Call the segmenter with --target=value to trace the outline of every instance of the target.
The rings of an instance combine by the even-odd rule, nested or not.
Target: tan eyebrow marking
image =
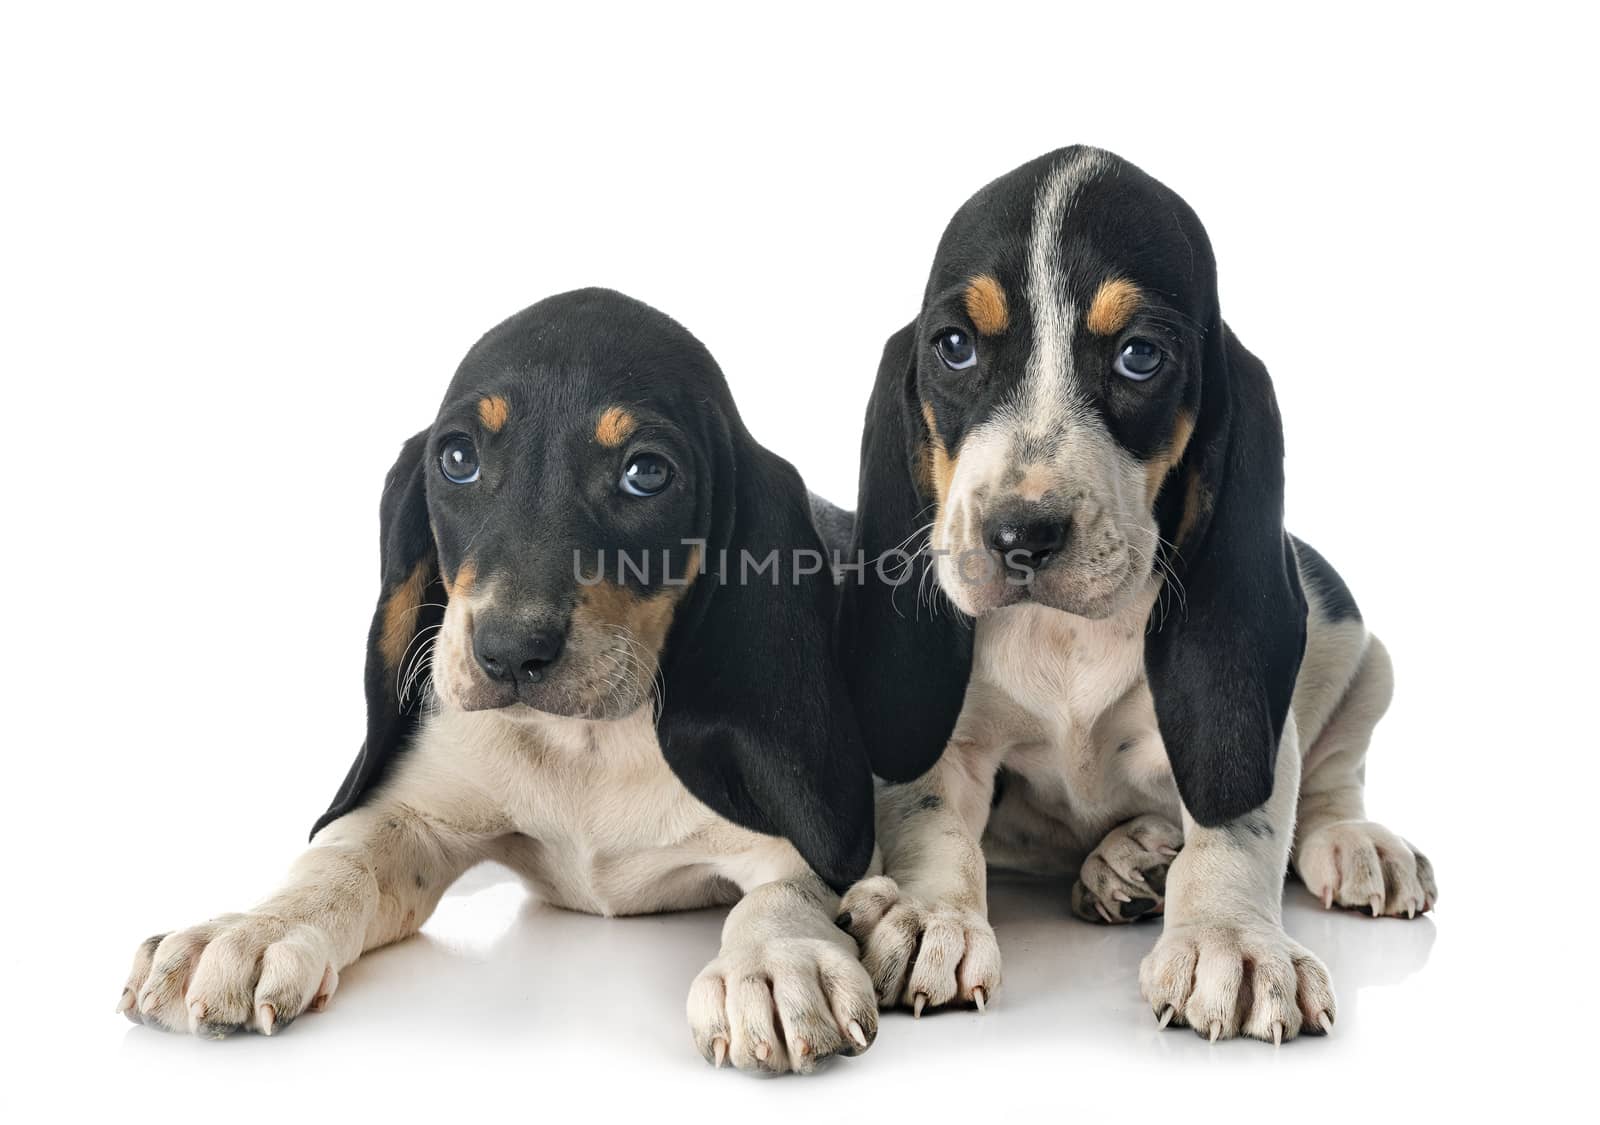
[[[989,275],[978,275],[970,280],[964,294],[965,308],[975,327],[981,335],[994,335],[1006,331],[1009,321],[1006,293],[996,278]]]
[[[485,428],[492,433],[497,433],[502,430],[509,418],[509,403],[503,396],[493,395],[480,399],[478,406],[479,418]]]
[[[1085,321],[1086,327],[1094,334],[1104,336],[1119,332],[1127,325],[1143,299],[1140,290],[1128,280],[1119,278],[1108,280],[1102,284],[1092,300]]]
[[[614,447],[621,445],[637,426],[636,418],[619,406],[613,406],[602,412],[595,431],[595,439],[605,446]]]

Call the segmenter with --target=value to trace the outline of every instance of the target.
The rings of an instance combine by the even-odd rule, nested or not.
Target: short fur
[[[867,1047],[876,1031],[874,996],[849,939],[832,925],[839,891],[865,872],[873,853],[870,770],[829,642],[835,595],[827,574],[783,573],[781,582],[738,582],[739,558],[823,549],[806,491],[794,470],[746,433],[718,367],[699,341],[666,316],[612,291],[586,290],[547,299],[491,330],[463,360],[432,427],[407,440],[385,484],[381,506],[381,588],[367,645],[367,740],[286,886],[259,907],[142,945],[120,1009],[143,1023],[216,1035],[242,1027],[272,1033],[331,994],[341,971],[364,951],[416,932],[451,882],[476,861],[494,858],[518,870],[547,902],[606,915],[733,904],[721,953],[694,984],[688,1009],[696,1044],[709,1061],[765,1070],[810,1070],[820,1058]],[[622,488],[623,470],[642,454],[664,458],[675,471],[658,494],[640,497]],[[446,450],[465,440],[476,450],[477,478],[456,484],[441,469]]]
[[[1325,902],[1408,916],[1430,908],[1437,894],[1426,858],[1362,813],[1362,759],[1393,682],[1388,658],[1327,561],[1283,531],[1282,433],[1269,375],[1221,319],[1209,241],[1195,214],[1171,191],[1109,152],[1074,147],[1039,158],[982,189],[956,215],[941,240],[918,318],[888,340],[868,412],[855,545],[868,556],[909,546],[938,588],[931,607],[886,584],[846,587],[840,648],[875,768],[887,781],[877,811],[885,872],[851,889],[844,906],[883,1001],[921,1008],[957,1000],[983,1003],[999,982],[1000,956],[985,915],[984,862],[1078,876],[1071,905],[1086,920],[1122,922],[1165,912],[1165,932],[1140,975],[1155,1014],[1214,1036],[1243,1034],[1277,1041],[1330,1023],[1336,1009],[1326,970],[1281,930],[1282,875],[1290,861]],[[972,322],[965,292],[972,276],[990,276],[1010,297],[1008,331],[993,338]],[[1163,366],[1143,382],[1115,370],[1131,340],[1155,343]],[[975,341],[978,362],[957,369],[937,351],[953,330]],[[935,458],[950,466],[942,482],[927,471]]]

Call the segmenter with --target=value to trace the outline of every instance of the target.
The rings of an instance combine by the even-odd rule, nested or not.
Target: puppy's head
[[[1026,601],[1094,619],[1115,614],[1159,576],[1179,587],[1178,611],[1160,619],[1145,645],[1146,665],[1179,787],[1192,813],[1208,823],[1253,806],[1271,786],[1272,765],[1301,654],[1304,608],[1282,533],[1282,433],[1267,372],[1221,321],[1211,247],[1197,216],[1177,195],[1128,163],[1100,150],[1072,147],[1035,160],[986,186],[959,210],[941,240],[919,315],[884,349],[865,434],[856,545],[870,558],[926,535],[936,582],[961,614],[907,613],[908,600],[881,583],[847,590],[842,648],[874,765],[886,778],[913,775],[937,758],[954,724],[971,664],[972,618]]]
[[[782,582],[744,582],[740,558],[821,551],[802,483],[790,466],[758,445],[743,428],[722,375],[705,347],[672,319],[619,293],[586,289],[542,301],[488,332],[462,361],[431,427],[407,442],[386,484],[382,506],[384,584],[368,641],[368,747],[323,823],[354,805],[403,746],[425,706],[501,714],[511,721],[618,720],[653,702],[658,737],[670,764],[691,791],[722,814],[748,827],[789,837],[823,877],[843,887],[864,870],[872,847],[870,773],[829,645],[833,593],[826,572],[785,570]]]
[[[463,360],[424,442],[422,479],[435,555],[418,566],[436,569],[446,598],[438,635],[405,655],[398,642],[419,636],[406,619],[423,604],[413,581],[396,590],[384,612],[396,625],[389,647],[402,683],[427,659],[439,705],[471,711],[492,709],[594,719],[616,719],[639,709],[657,689],[664,647],[678,610],[695,583],[710,522],[719,449],[728,439],[696,411],[692,395],[716,373],[711,358],[693,337],[662,315],[618,298],[592,296],[544,303],[502,324],[482,339]]]
[[[974,615],[1029,599],[1085,617],[1109,616],[1145,587],[1167,540],[1156,505],[1193,437],[1206,366],[1207,327],[1215,322],[1214,269],[1205,233],[1189,208],[1173,193],[1114,155],[1079,148],[1038,160],[985,188],[959,211],[944,235],[912,340],[919,427],[926,433],[926,487],[934,502],[931,540],[940,586],[963,612]]]

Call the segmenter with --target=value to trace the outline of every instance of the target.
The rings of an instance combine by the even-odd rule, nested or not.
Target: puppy
[[[888,341],[868,411],[854,548],[869,560],[920,548],[922,590],[880,580],[846,585],[841,634],[843,659],[877,774],[890,781],[877,810],[885,873],[850,890],[841,920],[859,939],[881,1000],[914,1007],[986,1000],[1000,980],[1000,956],[986,914],[985,863],[1076,878],[1071,907],[1084,920],[1117,924],[1165,912],[1164,933],[1141,967],[1141,990],[1162,1023],[1186,1023],[1212,1039],[1243,1035],[1276,1042],[1331,1025],[1336,1005],[1326,968],[1281,927],[1282,880],[1289,862],[1324,903],[1407,917],[1429,910],[1438,895],[1427,859],[1396,834],[1365,818],[1362,797],[1366,745],[1391,696],[1391,661],[1329,563],[1282,528],[1282,432],[1268,372],[1221,320],[1209,240],[1196,216],[1174,193],[1111,153],[1076,147],[1041,157],[984,188],[959,210],[941,240],[919,317]]]
[[[118,1008],[136,1022],[213,1037],[243,1028],[271,1035],[328,1001],[343,969],[366,951],[417,932],[455,878],[483,859],[515,868],[542,899],[564,908],[613,915],[732,904],[719,954],[693,984],[687,1007],[695,1044],[710,1062],[766,1071],[809,1071],[823,1057],[866,1049],[876,1033],[876,1000],[851,939],[834,926],[838,892],[865,873],[873,852],[870,769],[829,644],[835,587],[804,562],[822,547],[799,475],[747,434],[713,357],[669,317],[613,291],[586,290],[546,299],[491,330],[464,358],[432,426],[404,443],[381,500],[382,587],[369,634],[366,668],[367,741],[284,886],[254,909],[150,939],[140,946]],[[748,557],[768,568],[753,579],[742,567]]]

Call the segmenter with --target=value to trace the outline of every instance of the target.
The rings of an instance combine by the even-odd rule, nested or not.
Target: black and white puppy
[[[1164,932],[1141,968],[1141,988],[1161,1022],[1184,1022],[1212,1038],[1242,1034],[1273,1042],[1331,1024],[1336,1007],[1326,968],[1281,927],[1282,882],[1289,862],[1323,902],[1405,917],[1430,909],[1437,892],[1426,858],[1363,813],[1363,763],[1370,737],[1391,696],[1391,662],[1330,565],[1283,529],[1282,431],[1268,372],[1222,321],[1208,236],[1190,208],[1174,193],[1111,153],[1074,147],[1034,160],[984,188],[961,208],[943,235],[918,319],[888,340],[867,417],[855,546],[868,559],[920,546],[939,604],[926,605],[917,588],[872,581],[847,586],[840,643],[875,771],[890,781],[877,806],[885,873],[853,888],[842,905],[884,1003],[984,1002],[1000,980],[1000,957],[986,914],[985,864],[1079,877],[1070,894],[1076,915],[1109,924],[1165,912]]]
[[[367,644],[367,741],[282,889],[253,909],[144,942],[118,1007],[135,1021],[212,1036],[243,1028],[271,1034],[326,1002],[344,968],[366,951],[415,933],[459,874],[482,859],[517,869],[546,902],[609,916],[733,903],[720,953],[693,984],[687,1008],[696,1045],[709,1061],[771,1071],[810,1070],[821,1057],[867,1048],[876,1033],[876,998],[850,938],[834,927],[839,892],[866,872],[873,852],[870,769],[829,642],[836,592],[827,574],[789,573],[790,552],[822,550],[806,491],[792,466],[758,445],[743,427],[721,372],[703,345],[669,317],[613,291],[585,290],[546,299],[489,331],[464,358],[432,426],[405,442],[381,500],[382,585]],[[783,575],[741,582],[739,558],[777,553]]]

